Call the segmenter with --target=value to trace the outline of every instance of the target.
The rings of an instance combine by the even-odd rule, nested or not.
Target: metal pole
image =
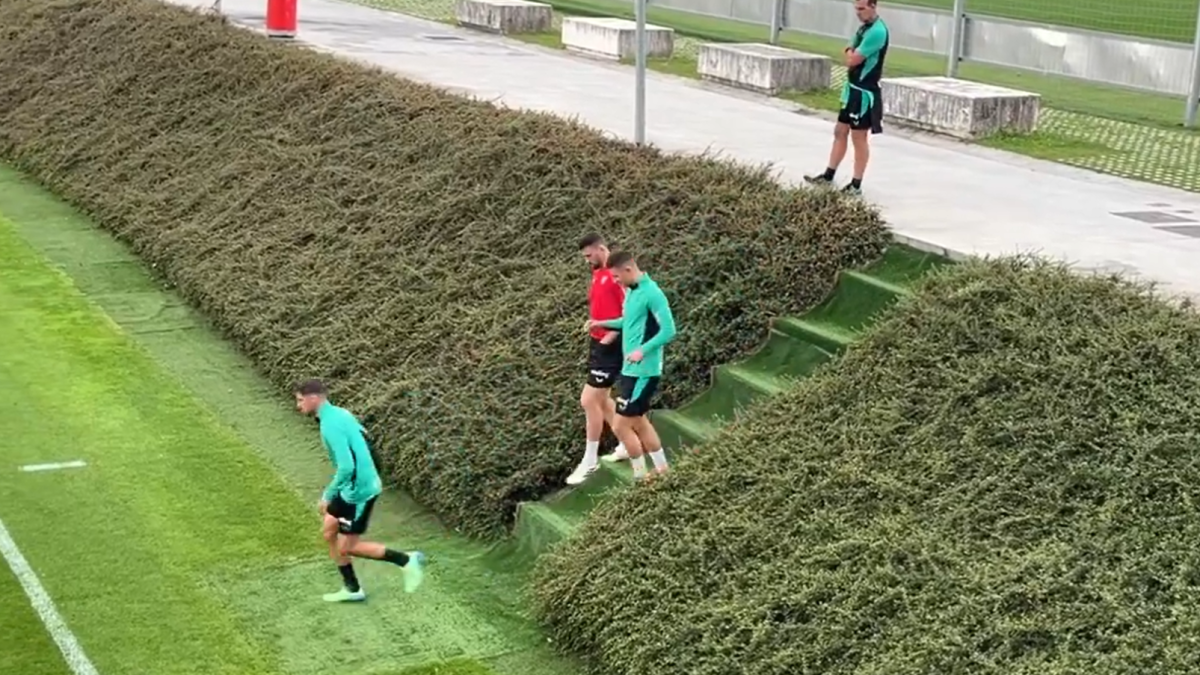
[[[646,124],[645,105],[645,90],[647,50],[645,30],[646,20],[646,6],[647,0],[635,0],[636,16],[636,48],[635,121],[635,143],[641,145],[645,143],[645,128]]]
[[[1185,127],[1196,127],[1198,106],[1200,108],[1200,15],[1198,15],[1193,45],[1192,62],[1192,77],[1186,106],[1185,119]]]
[[[954,0],[947,65],[946,73],[949,78],[957,77],[962,54],[963,38],[966,19],[965,14],[965,8],[966,0]]]
[[[785,4],[785,0],[772,0],[772,12],[770,28],[769,42],[772,46],[778,44],[782,26],[782,22]]]

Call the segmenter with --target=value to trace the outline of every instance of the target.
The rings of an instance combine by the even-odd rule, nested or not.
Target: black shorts
[[[873,101],[863,101],[867,93],[859,89],[851,88],[846,105],[841,108],[837,121],[846,124],[853,130],[869,130],[873,134],[882,133],[883,108],[882,95],[881,91],[877,90],[870,92],[873,96]]]
[[[657,391],[660,377],[637,377],[620,375],[617,384],[616,413],[623,417],[638,417],[646,415],[650,411],[653,398]]]
[[[623,355],[619,338],[607,346],[595,338],[591,338],[587,367],[588,373],[586,382],[587,386],[604,389],[611,388],[615,383],[623,365]]]
[[[365,533],[368,527],[371,514],[376,498],[371,499],[361,505],[361,511],[358,505],[351,504],[345,501],[339,496],[335,496],[327,505],[327,512],[338,520],[338,533],[349,535],[360,535]]]

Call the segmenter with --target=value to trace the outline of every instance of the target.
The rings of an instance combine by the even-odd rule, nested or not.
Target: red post
[[[267,0],[266,23],[266,33],[268,37],[277,38],[294,38],[297,30],[297,0]]]

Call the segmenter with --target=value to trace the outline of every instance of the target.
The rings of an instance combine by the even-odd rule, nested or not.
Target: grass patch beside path
[[[159,289],[127,250],[84,218],[10,169],[0,166],[0,337],[7,346],[0,358],[0,403],[9,413],[0,418],[0,514],[102,675],[137,674],[323,675],[329,672],[399,675],[414,667],[439,675],[571,675],[575,668],[546,649],[543,635],[527,618],[520,593],[526,564],[508,548],[481,546],[457,537],[411,501],[390,492],[377,509],[372,528],[382,540],[427,551],[436,560],[419,594],[405,596],[391,567],[359,566],[373,600],[354,614],[322,604],[319,595],[339,583],[321,550],[312,505],[329,471],[311,423],[292,414],[286,402],[176,297]],[[27,675],[66,675],[62,660],[14,581],[0,573],[0,672]],[[87,469],[19,475],[12,465],[84,458]]]
[[[1040,132],[1033,137],[989,139],[982,145],[1117,176],[1200,192],[1200,131],[1182,129],[1183,98],[1103,86],[1017,70],[967,63],[960,68],[962,78],[1040,93],[1044,103]],[[734,42],[767,42],[767,27],[660,8],[650,7],[649,22],[674,28],[677,32],[673,58],[651,60],[648,67],[659,72],[696,79],[696,61],[699,45],[707,41]],[[610,0],[552,0],[556,10],[553,33],[510,36],[516,39],[553,48],[561,48],[558,30],[564,15],[633,16],[631,6]],[[444,0],[349,0],[361,4],[453,24],[453,1]],[[894,49],[888,56],[888,73],[892,76],[942,75],[945,67],[944,58]],[[838,56],[845,41],[786,31],[780,44],[803,51]],[[833,90],[781,96],[808,107],[828,111],[837,109],[838,90],[845,75],[843,68],[835,65]]]

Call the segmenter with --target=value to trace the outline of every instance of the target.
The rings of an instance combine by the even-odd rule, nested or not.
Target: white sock
[[[585,453],[583,461],[585,465],[590,466],[598,463],[598,451],[600,443],[597,441],[587,441]]]
[[[656,470],[661,472],[667,468],[668,464],[663,449],[660,448],[659,450],[651,452],[649,454]]]
[[[623,443],[618,443],[615,449],[614,454],[625,454],[627,457],[627,453]]]
[[[643,477],[646,473],[646,465],[645,456],[644,454],[630,460],[633,468],[633,473],[635,477]]]

